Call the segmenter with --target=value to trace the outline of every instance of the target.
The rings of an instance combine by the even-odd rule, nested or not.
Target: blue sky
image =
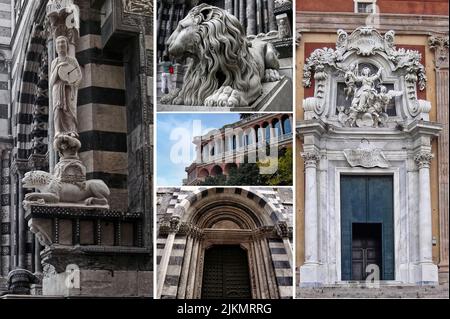
[[[220,128],[224,125],[239,121],[240,117],[238,113],[217,113],[213,114],[207,113],[159,113],[157,116],[157,147],[156,151],[157,169],[157,186],[177,186],[182,185],[182,180],[187,177],[185,167],[189,166],[195,158],[195,147],[192,141],[193,137],[206,133],[212,129],[216,129]]]

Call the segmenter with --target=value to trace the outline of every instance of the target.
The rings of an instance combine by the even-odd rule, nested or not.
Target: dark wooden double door
[[[210,248],[205,251],[202,287],[202,299],[247,299],[251,298],[251,291],[248,259],[247,252],[238,245],[218,245]]]
[[[393,214],[393,181],[392,176],[349,176],[341,176],[341,190],[340,194],[341,202],[341,280],[365,280],[369,274],[373,273],[374,265],[378,266],[380,276],[379,280],[394,280],[394,237]]]

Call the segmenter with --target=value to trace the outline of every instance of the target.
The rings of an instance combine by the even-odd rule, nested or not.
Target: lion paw
[[[266,82],[273,82],[278,81],[282,78],[279,73],[278,70],[272,69],[266,69],[265,71],[265,75],[263,81]]]
[[[231,107],[245,106],[244,103],[241,103],[242,99],[241,98],[241,93],[229,86],[225,86],[218,89],[212,95],[205,99],[205,106]]]
[[[178,95],[180,91],[180,89],[178,88],[169,93],[162,96],[160,100],[160,103],[163,104],[182,104],[182,102],[180,103],[176,103],[181,101],[178,100],[182,99],[178,97]]]
[[[107,205],[108,203],[107,199],[103,198],[99,198],[91,197],[85,200],[85,204],[89,206],[94,205]]]

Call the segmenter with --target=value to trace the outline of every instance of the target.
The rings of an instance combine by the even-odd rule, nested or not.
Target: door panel
[[[352,280],[365,280],[368,274],[366,271],[368,265],[376,264],[382,273],[382,263],[381,261],[382,257],[381,232],[381,224],[377,223],[353,223],[352,228]]]
[[[340,199],[341,197],[341,276],[342,280],[352,280],[352,278],[365,278],[365,266],[370,262],[375,263],[376,260],[380,265],[381,280],[394,280],[394,239],[393,216],[393,183],[392,176],[347,176],[343,175],[340,180],[341,188]],[[370,237],[368,233],[364,237],[354,237],[352,228],[355,223],[369,224],[378,223],[380,228],[379,233],[379,238],[375,237]]]
[[[223,299],[246,298],[251,298],[251,293],[248,260],[247,254],[240,246],[226,245],[215,246],[205,251],[205,256],[202,287],[202,299]]]

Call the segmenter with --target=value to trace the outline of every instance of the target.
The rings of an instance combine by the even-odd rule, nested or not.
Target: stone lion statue
[[[26,173],[22,181],[24,188],[33,188],[39,191],[25,195],[25,201],[34,201],[46,203],[83,203],[86,205],[108,205],[107,197],[111,194],[107,185],[101,180],[89,180],[82,183],[73,184],[61,182],[60,180],[49,173],[44,171],[32,171]]]
[[[184,19],[180,21],[176,29],[167,41],[168,51],[171,56],[177,58],[192,58],[186,71],[182,88],[174,90],[161,98],[161,104],[219,106],[230,107],[248,106],[262,94],[262,81],[271,82],[282,79],[278,73],[279,65],[277,53],[271,44],[257,39],[250,42],[247,38],[244,30],[238,19],[223,9],[206,4],[200,4],[192,9]]]

